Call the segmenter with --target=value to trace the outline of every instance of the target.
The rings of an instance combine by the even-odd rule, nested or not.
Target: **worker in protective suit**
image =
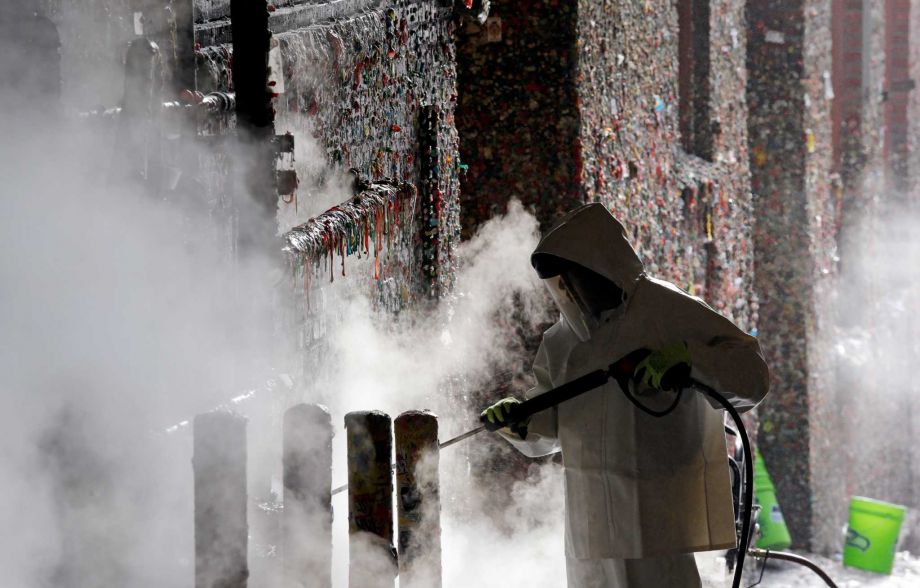
[[[536,457],[561,451],[564,465],[567,579],[570,588],[619,587],[699,587],[700,579],[692,552],[733,548],[736,540],[722,413],[701,394],[684,392],[672,413],[658,419],[633,406],[612,379],[603,386],[535,415],[525,425],[498,431],[525,455]],[[531,257],[532,264],[548,287],[563,316],[545,332],[532,367],[538,384],[525,395],[530,398],[611,363],[640,348],[653,351],[636,367],[629,385],[640,401],[657,410],[669,405],[676,396],[666,379],[682,371],[717,390],[741,412],[758,404],[768,392],[768,372],[757,341],[701,301],[669,283],[647,276],[621,225],[602,204],[590,204],[572,211],[544,236]],[[508,397],[482,412],[486,419],[503,421],[516,399]]]

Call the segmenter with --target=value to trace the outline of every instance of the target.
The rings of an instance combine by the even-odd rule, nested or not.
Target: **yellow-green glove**
[[[520,401],[513,397],[506,397],[485,409],[481,414],[481,419],[484,419],[493,424],[501,423],[505,423],[506,417],[510,415],[511,410],[514,405],[520,404]]]
[[[651,353],[637,365],[633,375],[633,380],[642,385],[659,390],[679,390],[689,383],[692,362],[688,346],[685,342],[677,342],[664,347]]]
[[[526,438],[529,418],[521,422],[508,423],[508,418],[511,414],[515,406],[522,402],[512,397],[507,397],[497,402],[486,409],[480,414],[480,419],[486,426],[487,430],[494,431],[504,427],[503,425],[509,427],[511,431],[522,438]]]

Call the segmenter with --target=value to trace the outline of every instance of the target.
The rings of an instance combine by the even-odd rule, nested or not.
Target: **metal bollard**
[[[407,411],[395,419],[397,506],[400,588],[439,588],[442,584],[441,555],[441,530],[440,526],[438,421],[435,415],[426,411]]]
[[[193,457],[195,518],[195,588],[246,588],[249,574],[247,557],[248,541],[246,469],[246,418],[228,411],[215,411],[195,416],[194,423]]]
[[[283,531],[283,568],[285,588],[331,588],[332,538],[331,474],[333,433],[330,414],[324,406],[300,404],[286,410],[283,420],[283,484],[284,488],[282,525]]]
[[[361,411],[348,413],[345,417],[347,437],[349,509],[349,585],[353,588],[393,588],[397,571],[393,534],[392,494],[393,490],[391,463],[392,453],[392,423],[389,416],[379,411]]]

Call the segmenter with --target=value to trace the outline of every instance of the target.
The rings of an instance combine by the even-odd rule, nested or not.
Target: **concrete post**
[[[332,537],[331,533],[332,517],[331,496],[332,440],[333,434],[330,414],[326,408],[318,405],[299,404],[287,410],[283,420],[283,484],[284,488],[283,531],[283,564],[285,588],[331,588]]]
[[[389,416],[379,411],[361,411],[348,413],[344,419],[347,432],[350,555],[349,584],[352,588],[393,588],[397,571],[393,541],[393,519],[392,502],[393,490],[391,462],[392,456],[392,423]]]
[[[228,411],[216,411],[196,416],[194,420],[193,460],[195,515],[195,588],[246,588],[249,574],[247,556],[248,540],[246,469],[246,418]]]
[[[441,531],[440,524],[438,422],[435,415],[426,411],[411,411],[401,414],[395,421],[396,463],[399,562],[400,588],[441,588]]]

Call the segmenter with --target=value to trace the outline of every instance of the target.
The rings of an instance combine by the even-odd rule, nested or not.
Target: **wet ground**
[[[863,571],[842,566],[839,556],[831,558],[795,552],[812,561],[825,570],[840,588],[870,587],[875,588],[920,588],[920,557],[912,556],[905,551],[897,554],[892,574],[888,576]],[[759,580],[761,588],[781,587],[802,588],[827,586],[824,582],[810,570],[797,564],[779,561],[770,561],[764,569],[761,561],[751,562],[744,565],[749,571],[744,586],[751,586]],[[722,588],[731,585],[731,578],[724,574],[724,560],[714,555],[700,553],[697,560],[704,579],[704,588]],[[760,573],[763,569],[762,579]]]

